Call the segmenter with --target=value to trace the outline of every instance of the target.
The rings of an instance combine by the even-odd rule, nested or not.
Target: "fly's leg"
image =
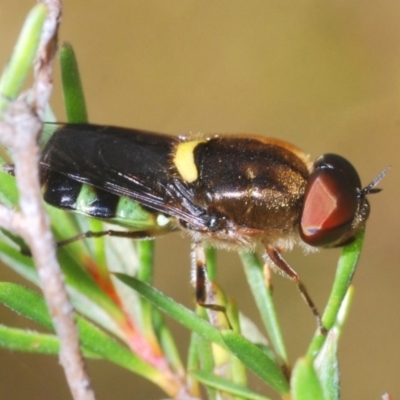
[[[226,307],[215,303],[215,296],[212,289],[211,283],[208,278],[206,258],[204,247],[202,243],[197,242],[193,244],[192,255],[192,283],[195,288],[196,301],[198,305],[212,311],[221,312],[223,313],[228,323],[230,329],[232,329],[226,310]]]
[[[150,230],[136,231],[125,231],[109,230],[104,231],[100,231],[96,232],[92,231],[88,231],[66,239],[59,241],[55,243],[56,248],[58,249],[72,243],[89,238],[98,238],[106,236],[125,238],[136,240],[147,240],[154,239],[155,236],[159,235],[164,232],[161,230],[154,231]],[[20,250],[22,254],[27,256],[31,256],[30,250],[28,248],[24,248]],[[172,230],[168,230],[169,233]]]
[[[302,297],[308,306],[311,310],[316,319],[318,327],[321,333],[325,335],[327,333],[327,329],[323,325],[321,317],[316,306],[308,293],[306,288],[301,281],[299,276],[289,265],[283,258],[280,252],[274,247],[270,245],[265,244],[266,253],[272,262],[279,270],[283,272],[285,276],[292,280],[296,285]]]
[[[195,288],[195,294],[197,303],[202,307],[210,309],[214,311],[226,312],[225,307],[217,304],[213,303],[215,301],[214,297],[215,297],[211,287],[211,284],[208,278],[207,268],[206,261],[206,257],[203,245],[200,243],[195,243],[193,247],[192,262],[192,282]]]
[[[125,231],[107,230],[105,231],[98,231],[100,232],[89,231],[79,234],[70,238],[59,241],[56,244],[57,248],[59,248],[77,241],[89,238],[98,238],[106,236],[125,238],[129,238],[135,240],[140,240],[153,239],[156,233],[148,230],[140,231]]]

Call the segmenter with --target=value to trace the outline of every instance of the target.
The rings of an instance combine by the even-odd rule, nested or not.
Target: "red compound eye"
[[[350,229],[358,208],[358,194],[360,190],[361,183],[357,173],[353,166],[345,159],[340,156],[331,154],[322,156],[316,161],[314,171],[311,173],[307,183],[300,225],[300,234],[304,242],[313,246],[322,246],[332,244],[340,239]]]

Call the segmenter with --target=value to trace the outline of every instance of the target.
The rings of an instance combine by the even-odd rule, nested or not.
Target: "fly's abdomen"
[[[43,185],[43,192],[44,200],[49,204],[55,207],[79,213],[94,218],[107,220],[107,222],[113,223],[125,226],[132,230],[142,231],[151,229],[152,231],[172,229],[173,219],[163,214],[145,208],[135,201],[123,196],[119,196],[87,184],[79,182],[53,171],[49,171],[46,175],[45,181]]]
[[[46,171],[46,177],[42,179],[44,200],[49,204],[58,208],[74,211],[77,210],[76,202],[83,184],[67,178],[60,174],[54,172]]]
[[[306,157],[286,143],[268,139],[249,137],[235,137],[227,139],[223,137],[215,137],[204,143],[198,143],[193,152],[195,161],[199,171],[198,178],[193,184],[195,188],[197,198],[207,209],[220,213],[238,225],[263,231],[271,230],[290,231],[298,222],[303,197],[309,173],[307,166]]]

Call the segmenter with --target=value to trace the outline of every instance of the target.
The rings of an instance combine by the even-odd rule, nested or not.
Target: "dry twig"
[[[3,145],[7,147],[11,153],[15,164],[15,174],[20,195],[20,212],[11,210],[0,204],[0,225],[23,238],[30,247],[37,269],[43,292],[47,302],[60,343],[60,362],[64,369],[70,389],[75,399],[88,400],[95,398],[79,347],[79,339],[73,316],[73,309],[68,297],[63,277],[56,258],[53,236],[50,230],[50,224],[43,208],[38,169],[39,151],[37,139],[42,126],[41,121],[52,90],[52,65],[57,43],[57,31],[61,13],[61,2],[54,0],[42,0],[48,9],[48,13],[34,67],[35,73],[34,85],[30,92],[34,101],[28,102],[27,95],[20,96],[18,100],[11,102],[8,110],[4,115],[4,121],[0,123],[0,139]]]

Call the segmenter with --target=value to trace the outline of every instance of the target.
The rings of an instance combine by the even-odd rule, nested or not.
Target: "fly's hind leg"
[[[88,231],[77,235],[70,238],[66,239],[56,242],[57,249],[74,242],[85,239],[90,238],[98,238],[106,236],[125,238],[129,238],[135,240],[140,240],[153,239],[156,233],[149,230],[139,231],[126,231],[108,230],[96,232],[92,231]]]
[[[126,231],[108,230],[95,232],[93,231],[88,231],[66,239],[59,241],[55,243],[56,248],[58,249],[65,246],[80,240],[91,238],[98,238],[106,236],[125,238],[136,240],[145,240],[152,239],[161,233],[161,230],[155,231],[150,230],[136,231]],[[21,253],[27,256],[31,256],[30,250],[27,248],[21,248]]]
[[[215,304],[215,295],[211,283],[208,278],[206,256],[203,243],[197,242],[193,244],[192,253],[192,283],[195,288],[196,301],[198,305],[212,311],[221,312],[224,314],[230,329],[232,329],[229,319],[227,315],[226,306]]]
[[[323,326],[322,319],[315,304],[308,293],[306,287],[301,281],[299,276],[290,266],[284,259],[279,251],[273,246],[264,243],[265,250],[267,255],[274,265],[276,267],[283,272],[285,276],[292,280],[296,285],[302,297],[308,306],[311,310],[313,314],[316,319],[318,327],[322,335],[327,333],[327,329]]]

